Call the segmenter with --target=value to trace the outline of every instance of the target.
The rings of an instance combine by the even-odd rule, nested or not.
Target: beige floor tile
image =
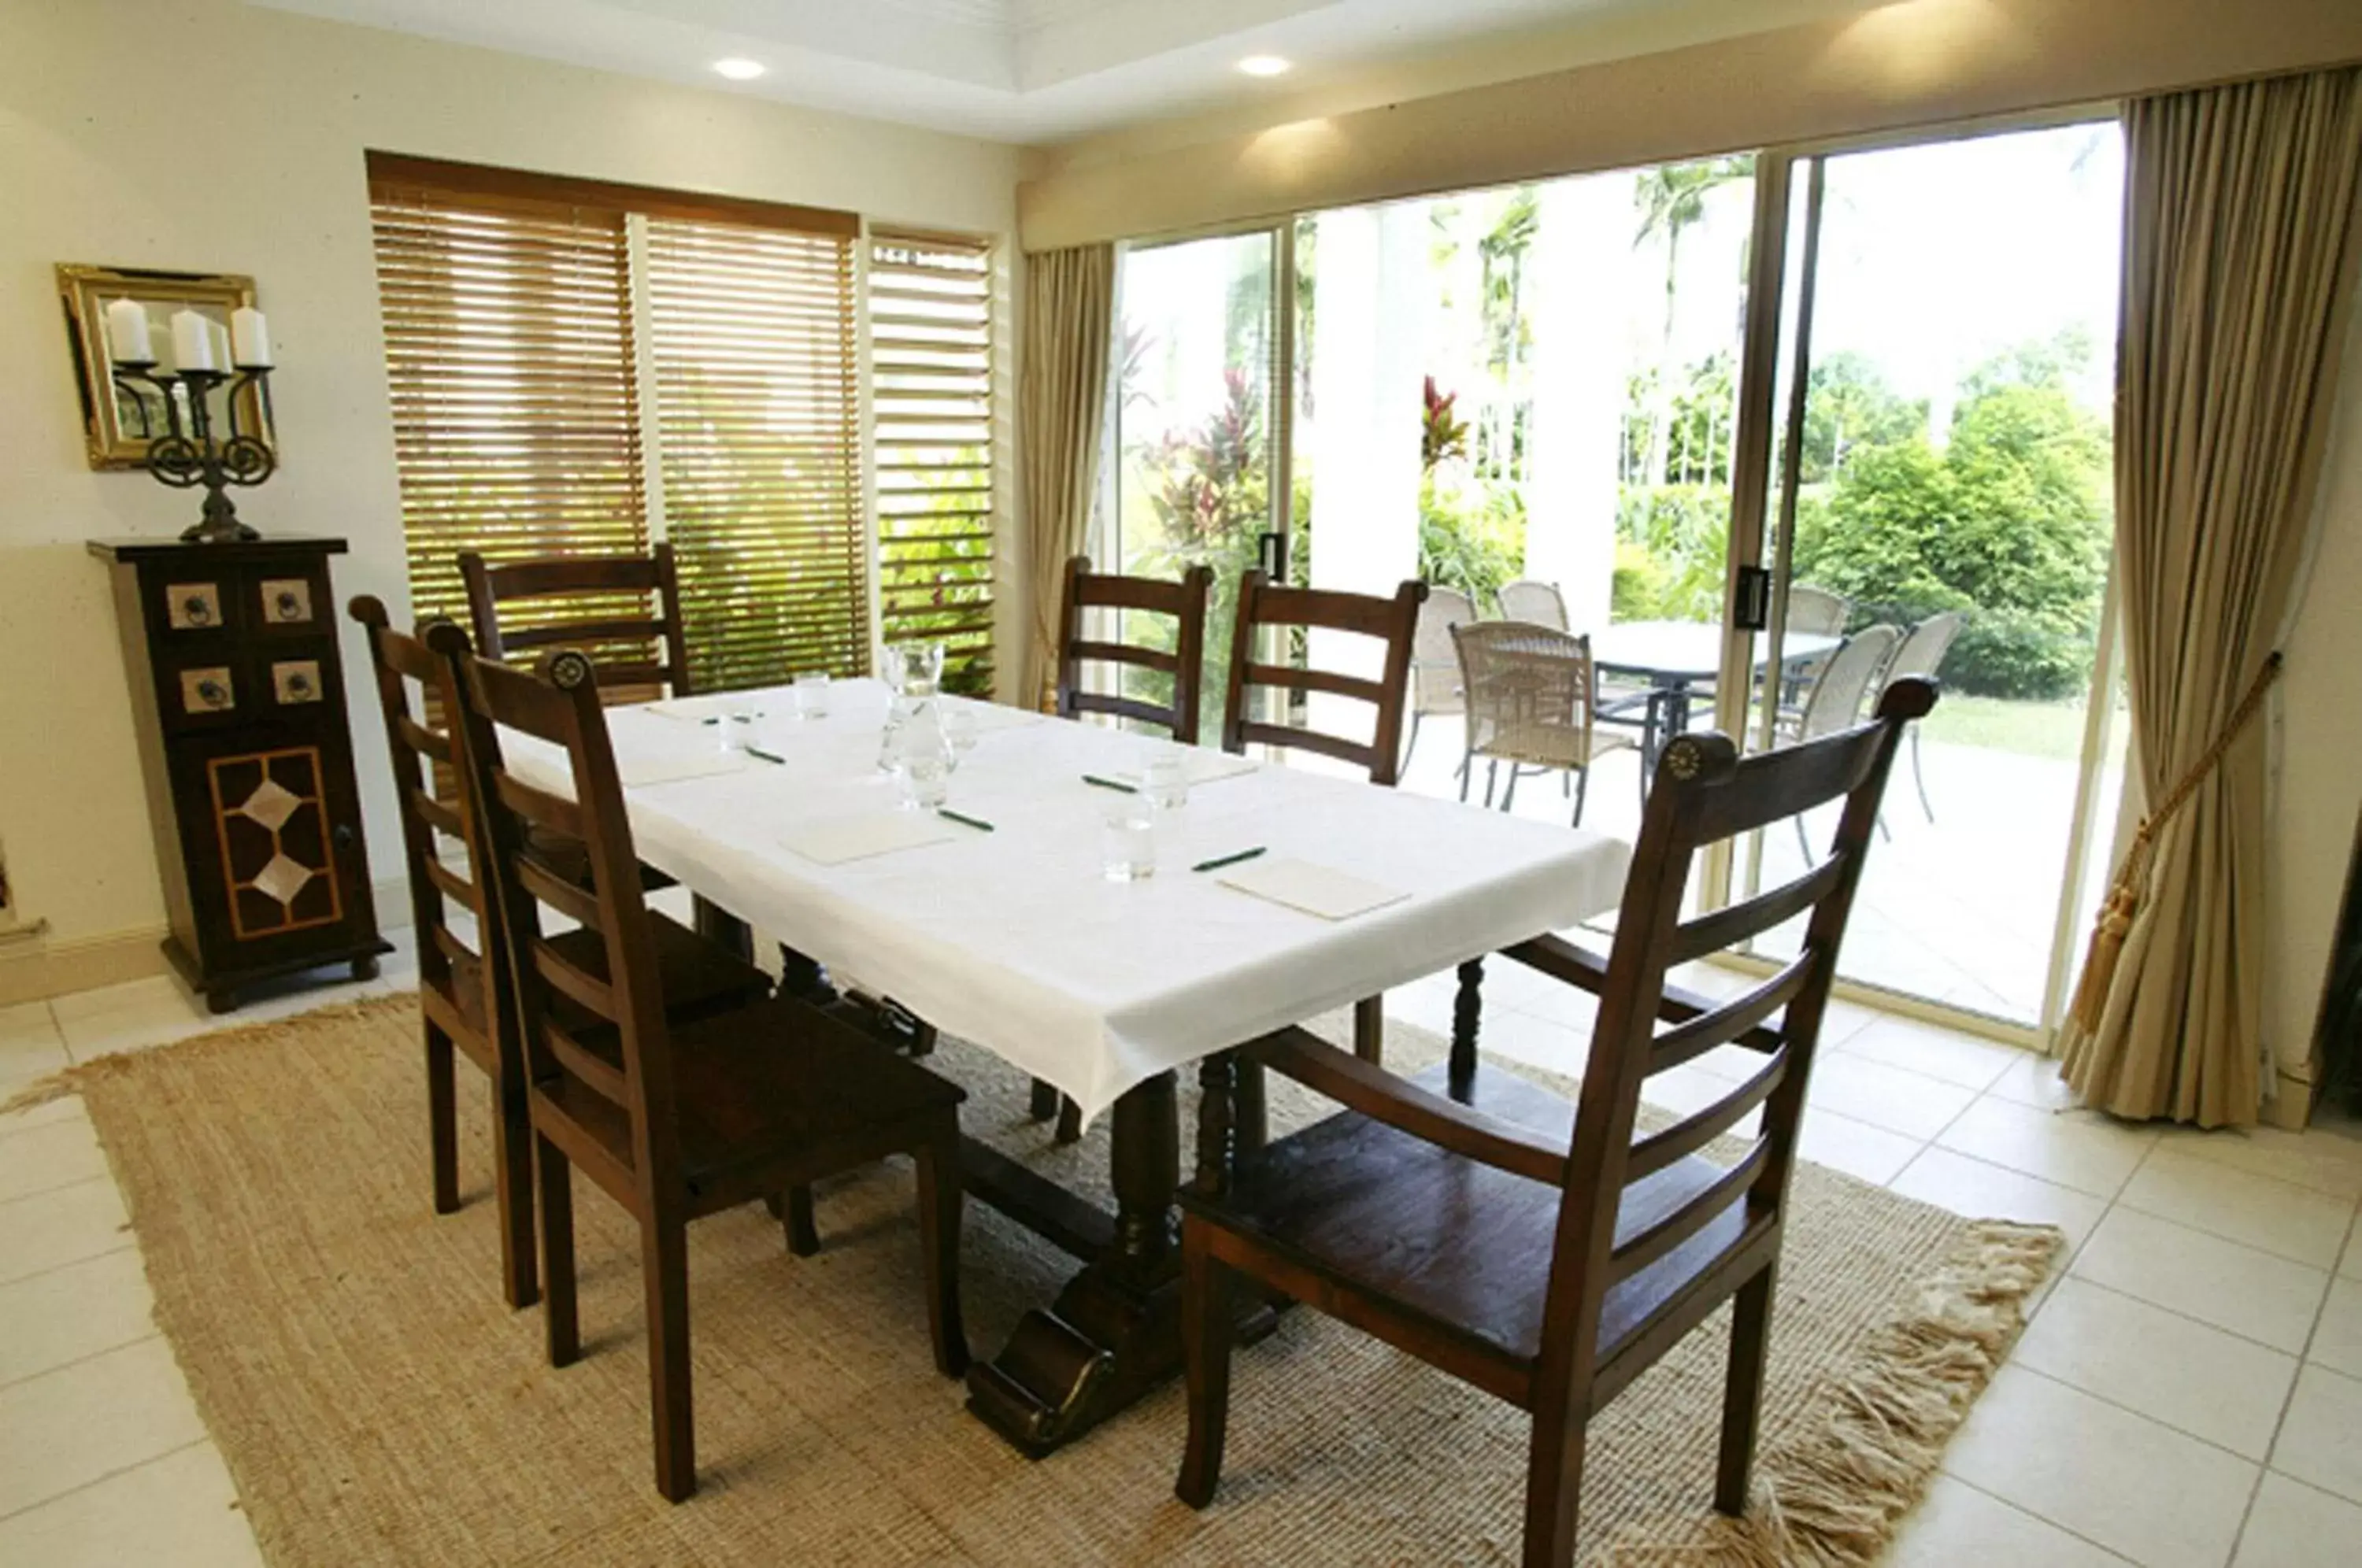
[[[2187,1155],[2176,1143],[2158,1146],[2119,1195],[2118,1203],[2326,1270],[2335,1268],[2354,1211],[2353,1201]]]
[[[2232,1568],[2347,1568],[2362,1551],[2362,1507],[2268,1470],[2254,1501]]]
[[[69,1114],[0,1139],[0,1202],[25,1198],[109,1174],[103,1153],[86,1113]]]
[[[1886,1185],[1926,1147],[1921,1142],[1819,1107],[1807,1107],[1798,1135],[1798,1152],[1805,1160],[1846,1173],[1875,1185]]]
[[[1685,1064],[1650,1077],[1641,1087],[1643,1101],[1680,1116],[1688,1116],[1729,1096],[1732,1087],[1729,1081],[1699,1069],[1694,1064]],[[1732,1130],[1739,1136],[1751,1136],[1760,1124],[1760,1110],[1751,1112]],[[1813,1119],[1809,1111],[1805,1119],[1808,1123]]]
[[[2164,1132],[2163,1146],[2178,1154],[2306,1187],[2351,1201],[2362,1200],[2362,1143],[2317,1132],[2294,1132],[2270,1126],[2247,1130],[2174,1128]]]
[[[2056,1225],[2065,1232],[2070,1252],[2086,1241],[2107,1209],[2104,1199],[1939,1147],[1928,1147],[1888,1184],[1897,1192],[1971,1217]]]
[[[1598,1009],[1597,999],[1588,993],[1571,987],[1561,986],[1542,994],[1525,998],[1514,1008],[1507,1010],[1529,1014],[1577,1032],[1588,1041],[1595,1025]],[[1487,1010],[1488,1021],[1496,1010]]]
[[[0,1286],[0,1385],[13,1383],[156,1333],[152,1297],[137,1247],[127,1247]]]
[[[1882,1561],[1882,1568],[1962,1568],[1969,1564],[2008,1564],[2010,1568],[2119,1568],[2126,1560],[2093,1545],[1954,1477],[1938,1474],[1917,1508],[1906,1518],[1893,1546]]]
[[[2299,1362],[2284,1354],[2117,1292],[2071,1277],[2061,1282],[2012,1353],[2010,1364],[2040,1373],[2258,1462],[2266,1458]]]
[[[46,1002],[34,1002],[0,1008],[0,1102],[22,1086],[61,1069],[68,1062],[62,1041]]]
[[[55,999],[51,1005],[70,1054],[77,1063],[106,1055],[147,1048],[205,1032],[216,1022],[172,977],[153,977]]]
[[[2333,1281],[2306,1353],[2306,1359],[2350,1376],[2362,1377],[2362,1281],[2341,1276]]]
[[[68,1264],[135,1245],[127,1214],[113,1177],[105,1175],[72,1186],[0,1204],[0,1282],[12,1281]]]
[[[2058,1077],[2058,1060],[2028,1051],[2003,1073],[1987,1090],[1988,1094],[2041,1110],[2058,1110],[2074,1105],[2073,1092]]]
[[[1431,978],[1385,991],[1383,1007],[1388,1019],[1399,1020],[1429,1032],[1449,1037],[1452,1016],[1452,989],[1449,983],[1439,984]]]
[[[1566,1026],[1522,1011],[1502,1010],[1488,1017],[1481,1028],[1479,1037],[1484,1049],[1565,1077],[1581,1077],[1584,1067],[1590,1043],[1588,1035]]]
[[[76,1121],[84,1115],[82,1100],[76,1096],[69,1095],[49,1099],[9,1112],[0,1113],[0,1138],[62,1121]]]
[[[2302,1352],[2328,1283],[2327,1273],[2120,1206],[2110,1212],[2077,1255],[2071,1274],[2293,1355]]]
[[[2126,1127],[2084,1111],[2047,1111],[1990,1094],[1981,1098],[1938,1134],[1936,1141],[1944,1147],[2101,1197],[2113,1198],[2131,1176],[2157,1139],[2154,1131]]]
[[[2298,1480],[2333,1493],[2351,1503],[2362,1503],[2362,1382],[2317,1365],[2307,1365],[2300,1375],[2272,1452],[2270,1467]]]
[[[1945,1471],[2040,1518],[2150,1568],[2220,1568],[2228,1559],[2257,1474],[2257,1466],[2161,1424],[2024,1368],[2004,1364],[1944,1455]]]
[[[1842,1041],[1838,1048],[1845,1053],[1928,1076],[1971,1090],[1983,1091],[2028,1054],[2018,1049],[1914,1019],[1897,1016],[1882,1018]]]
[[[1807,1102],[1923,1142],[1937,1135],[1975,1099],[1973,1092],[1918,1073],[1902,1070],[1836,1051],[1815,1060]]]
[[[2362,1214],[2358,1214],[2348,1229],[2347,1239],[2342,1254],[2338,1272],[2342,1277],[2362,1279]]]
[[[259,1568],[262,1560],[222,1458],[211,1441],[198,1441],[0,1521],[0,1562],[40,1564],[42,1568],[124,1568],[133,1564],[170,1564],[173,1568]]]
[[[160,1337],[151,1337],[0,1389],[0,1518],[195,1441],[206,1435],[170,1348]]]

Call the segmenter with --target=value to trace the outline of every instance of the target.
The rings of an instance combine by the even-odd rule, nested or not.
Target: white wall
[[[266,532],[337,533],[353,544],[334,572],[338,601],[365,591],[406,605],[398,497],[371,254],[363,153],[370,149],[857,210],[875,219],[1006,236],[1014,230],[1015,149],[316,21],[221,0],[0,0],[0,363],[9,370],[0,398],[0,832],[22,918],[47,918],[63,944],[154,931],[164,918],[104,569],[83,551],[89,537],[172,535],[195,518],[196,500],[140,474],[88,469],[51,267],[59,261],[251,273],[270,317],[281,369],[273,384],[285,468],[264,489],[239,496],[241,514]],[[350,635],[345,642],[374,875],[399,877],[398,840],[379,732],[357,673],[362,654]],[[1005,628],[1022,625],[1014,504],[1004,509]]]

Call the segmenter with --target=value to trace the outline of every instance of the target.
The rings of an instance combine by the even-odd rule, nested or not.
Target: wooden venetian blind
[[[419,615],[467,616],[455,558],[469,548],[499,560],[562,554],[612,555],[646,551],[648,545],[625,216],[622,210],[514,195],[433,190],[411,180],[372,178],[373,231],[413,598]]]
[[[647,321],[668,535],[678,555],[688,656],[697,688],[713,690],[779,683],[806,669],[853,675],[867,670],[868,585],[862,499],[852,232],[822,233],[680,218],[650,218],[646,245]]]
[[[990,242],[983,239],[872,230],[867,294],[878,497],[879,583],[882,632],[887,642],[929,637],[947,644],[946,685],[988,695],[994,679],[994,483],[992,265]]]

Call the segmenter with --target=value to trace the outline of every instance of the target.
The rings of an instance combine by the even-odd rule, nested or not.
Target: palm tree
[[[1636,203],[1641,218],[1633,242],[1637,248],[1661,235],[1666,248],[1665,298],[1659,367],[1650,405],[1647,480],[1652,485],[1664,482],[1676,367],[1673,362],[1680,241],[1684,231],[1703,219],[1707,196],[1717,188],[1752,177],[1753,158],[1751,153],[1661,166],[1642,173],[1636,182]]]

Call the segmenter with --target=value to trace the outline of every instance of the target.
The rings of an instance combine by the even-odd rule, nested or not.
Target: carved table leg
[[[1457,971],[1459,987],[1455,999],[1447,1081],[1450,1096],[1464,1102],[1471,1099],[1477,1065],[1477,1043],[1481,1015],[1481,987],[1484,965],[1481,958],[1462,963]]]

